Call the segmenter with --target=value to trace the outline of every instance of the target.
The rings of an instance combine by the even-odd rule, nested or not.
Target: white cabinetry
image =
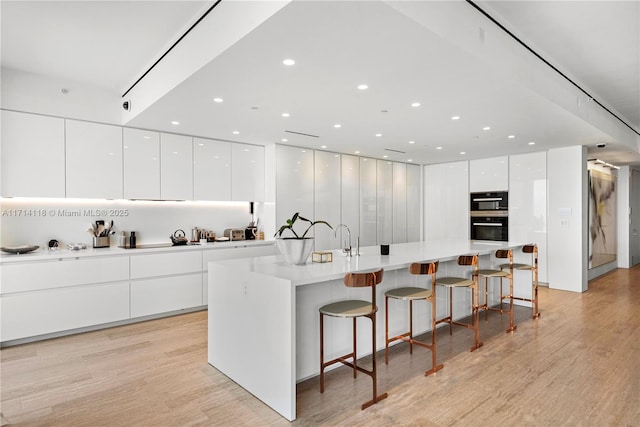
[[[377,244],[377,198],[376,187],[377,183],[376,178],[376,159],[360,158],[360,234],[360,246],[372,246]]]
[[[342,200],[341,205],[341,222],[349,227],[353,234],[352,239],[352,244],[355,245],[355,237],[359,235],[360,223],[360,162],[358,156],[345,155],[341,155],[341,196]],[[346,238],[346,233],[342,228],[339,232],[340,242],[344,242]],[[363,245],[362,239],[360,244]]]
[[[147,199],[156,200],[160,199],[160,147],[159,134],[156,132],[136,129],[124,128],[123,136],[124,168],[124,197],[128,199]]]
[[[508,191],[509,179],[509,165],[508,156],[474,160],[470,160],[469,175],[469,192],[475,192],[500,191]]]
[[[469,239],[469,167],[467,161],[424,166],[424,240],[455,239]]]
[[[1,171],[2,197],[65,197],[65,160],[64,119],[7,111],[2,110],[1,115]]]
[[[509,201],[509,240],[537,244],[539,253],[539,281],[548,283],[547,276],[547,188],[546,152],[539,152],[527,154],[510,156]],[[514,262],[530,262],[529,254],[523,254],[519,251],[514,251]],[[532,290],[526,289],[529,294]]]
[[[222,141],[210,140],[199,138],[193,138],[193,172],[194,200],[221,201],[226,201],[231,200],[231,143]]]
[[[170,252],[157,254],[131,255],[131,314],[132,318],[202,306],[202,256],[201,251],[190,250],[182,252]]]
[[[314,154],[312,150],[286,146],[276,146],[277,177],[276,182],[277,193],[276,204],[276,229],[295,213],[299,212],[303,217],[313,220],[314,208],[313,198],[314,194]],[[294,227],[296,232],[303,232],[308,225],[298,224]]]
[[[393,162],[393,209],[393,243],[403,243],[407,242],[407,228],[408,224],[407,217],[407,172],[408,164]]]
[[[421,240],[421,168],[419,165],[413,165],[407,164],[407,173],[406,177],[407,183],[407,241],[412,242]]]
[[[238,144],[234,143],[232,146],[232,165],[231,196],[233,201],[264,201],[265,197],[265,190],[264,147],[245,144]]]
[[[394,221],[393,216],[393,162],[382,160],[376,160],[376,203],[377,225],[377,242],[381,244],[388,244],[393,243],[393,225]]]
[[[127,319],[129,315],[129,268],[128,257],[87,258],[69,258],[30,263],[7,263],[2,265],[2,293],[0,297],[1,329],[1,338],[3,342]]]
[[[162,133],[160,136],[161,156],[160,180],[161,200],[193,200],[193,151],[192,138],[187,136]]]
[[[339,225],[341,220],[340,213],[340,171],[341,163],[339,154],[321,151],[315,151],[315,220],[325,220],[335,228]],[[322,225],[314,228],[315,240],[315,250],[321,250],[338,249],[341,245],[340,240],[335,238],[333,232],[328,228]]]
[[[122,127],[72,120],[66,120],[66,197],[77,198],[94,198],[119,199],[123,198]]]

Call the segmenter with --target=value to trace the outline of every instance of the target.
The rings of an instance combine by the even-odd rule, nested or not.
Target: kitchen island
[[[368,299],[370,290],[346,288],[343,283],[344,275],[349,272],[373,270],[381,268],[385,270],[383,282],[377,287],[378,312],[377,349],[384,348],[384,291],[408,284],[419,285],[418,277],[409,277],[408,266],[413,262],[428,260],[440,260],[439,275],[465,274],[455,261],[460,254],[480,254],[480,268],[493,268],[491,255],[498,249],[517,248],[521,243],[456,240],[419,242],[390,245],[390,255],[381,256],[378,246],[361,248],[361,256],[346,257],[335,251],[332,263],[313,263],[309,260],[306,265],[292,266],[286,264],[282,256],[268,256],[209,263],[208,362],[216,368],[290,421],[296,419],[296,382],[319,374],[319,321],[318,308],[325,304],[347,298]],[[329,319],[326,323],[326,359],[346,353],[351,345],[351,328],[338,319]],[[462,290],[454,299],[453,318],[462,318],[470,314],[471,296]],[[414,330],[416,335],[431,330],[425,307],[418,305],[414,309]],[[407,323],[407,310],[395,310],[389,326],[390,335],[400,331]],[[359,358],[366,355],[366,349],[371,348],[370,334],[360,333],[358,337]],[[437,292],[437,317],[444,317],[448,306],[445,292]],[[490,303],[498,301],[498,297],[489,295]]]

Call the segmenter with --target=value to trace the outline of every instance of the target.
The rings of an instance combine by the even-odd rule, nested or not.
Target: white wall
[[[561,148],[549,150],[547,155],[548,191],[548,203],[549,207],[548,222],[548,282],[550,288],[578,292],[584,292],[588,289],[587,271],[587,186],[586,147],[578,146]]]
[[[138,244],[153,243],[169,243],[171,234],[177,229],[183,229],[189,238],[192,228],[197,227],[215,231],[217,235],[222,236],[225,228],[245,228],[250,221],[249,202],[169,202],[86,199],[4,198],[0,201],[2,214],[0,242],[2,246],[37,245],[43,247],[52,238],[64,243],[81,243],[92,244],[92,236],[86,231],[90,224],[99,219],[113,220],[117,235],[122,231],[136,231]],[[256,204],[256,216],[261,217],[263,208],[262,204]],[[113,235],[111,245],[116,247],[117,241]],[[265,239],[271,239],[271,235],[265,234]],[[101,211],[107,211],[106,215]]]
[[[0,101],[0,106],[5,109],[42,114],[112,124],[121,124],[121,98],[118,92],[87,84],[4,68],[2,68],[0,82],[2,95]],[[63,88],[67,90],[66,94],[61,92]]]

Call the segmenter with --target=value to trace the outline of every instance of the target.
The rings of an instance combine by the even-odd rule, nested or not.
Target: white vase
[[[284,257],[286,262],[291,265],[301,265],[306,264],[313,248],[314,238],[308,238],[300,239],[292,238],[281,238],[276,240],[276,244],[279,250]]]

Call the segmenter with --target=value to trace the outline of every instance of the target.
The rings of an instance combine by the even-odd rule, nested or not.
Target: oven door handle
[[[504,225],[501,223],[473,223],[473,226],[488,226],[497,227],[501,227]]]
[[[474,202],[491,201],[500,201],[504,200],[500,197],[495,197],[491,198],[474,198],[473,200]]]

